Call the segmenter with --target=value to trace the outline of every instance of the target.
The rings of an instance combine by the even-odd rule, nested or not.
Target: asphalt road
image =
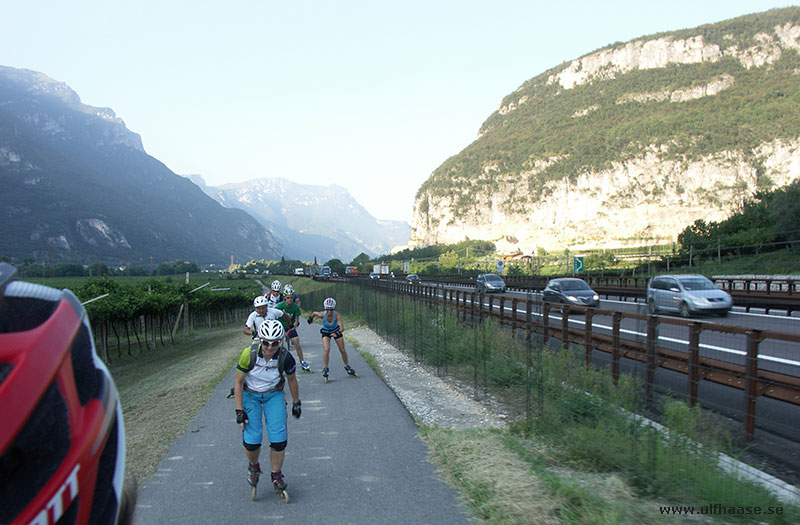
[[[298,373],[303,412],[299,421],[289,416],[289,437],[284,469],[291,501],[286,505],[272,489],[269,480],[266,443],[261,453],[262,474],[257,501],[250,500],[250,487],[246,481],[247,467],[239,427],[235,424],[234,401],[225,397],[233,383],[233,370],[227,375],[183,435],[174,442],[152,478],[140,486],[134,524],[191,523],[260,523],[278,521],[309,524],[413,523],[461,524],[469,522],[456,494],[435,475],[435,468],[427,459],[427,448],[417,437],[415,422],[393,393],[352,348],[348,348],[350,363],[360,375],[358,379],[347,377],[338,350],[331,350],[331,376],[327,385],[322,382],[322,347],[317,325],[300,324],[300,337],[306,359],[314,370],[314,374]]]
[[[735,308],[726,318],[714,317],[695,317],[696,322],[735,326],[800,335],[800,318],[756,313],[747,313]],[[759,345],[759,368],[800,377],[800,346],[796,343],[767,339]],[[743,334],[735,335],[705,330],[700,335],[700,355],[738,364],[744,364],[746,352],[746,338]],[[658,333],[660,346],[686,352],[688,345],[688,328],[661,322]],[[601,298],[600,310],[612,310],[647,315],[647,307],[643,302],[623,301]],[[626,318],[621,325],[621,335],[623,339],[646,340],[646,322]],[[593,329],[599,333],[611,334],[611,316],[596,313],[593,319]],[[511,298],[541,300],[541,294],[510,291],[502,295]],[[569,319],[570,326],[582,329],[585,324],[584,316],[574,312]],[[550,325],[560,326],[562,319],[556,305],[550,313]],[[504,310],[506,315],[512,316],[511,301],[506,301]],[[519,305],[517,316],[525,316],[525,305]],[[541,311],[533,313],[535,319],[540,320]],[[499,308],[499,303],[495,298],[494,309]],[[488,306],[488,297],[484,296],[484,305]]]

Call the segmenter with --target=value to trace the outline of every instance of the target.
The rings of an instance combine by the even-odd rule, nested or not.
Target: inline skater
[[[269,292],[264,296],[268,299],[267,306],[270,308],[274,308],[282,299],[281,289],[282,285],[279,280],[274,280],[271,284]]]
[[[345,349],[342,333],[343,325],[340,314],[335,311],[336,301],[329,297],[324,300],[323,304],[324,308],[324,312],[312,312],[308,319],[309,324],[313,323],[314,319],[318,317],[322,319],[322,327],[320,331],[322,337],[323,349],[323,380],[327,383],[329,370],[328,366],[329,362],[330,341],[332,337],[335,340],[340,352],[347,374],[353,377],[358,377],[357,373],[349,366],[347,353]]]
[[[287,322],[291,319],[285,312],[268,306],[268,299],[264,296],[256,296],[253,303],[255,310],[248,317],[245,323],[244,333],[251,336],[255,340],[258,336],[258,329],[265,319],[277,319],[284,318]]]
[[[259,339],[242,352],[237,363],[235,386],[236,421],[243,433],[243,445],[249,462],[247,479],[252,488],[252,497],[255,498],[255,491],[260,475],[259,455],[263,436],[263,421],[266,422],[270,451],[271,480],[274,488],[288,503],[287,487],[282,470],[287,442],[287,422],[286,403],[283,387],[288,383],[292,401],[292,416],[298,419],[301,415],[301,403],[296,375],[296,362],[281,344],[285,334],[282,323],[273,319],[266,319],[258,329]]]
[[[296,328],[299,324],[299,320],[302,314],[300,309],[296,302],[296,294],[291,284],[285,284],[283,291],[284,300],[277,304],[275,308],[291,315],[291,322],[287,322],[284,318],[279,319],[286,332],[286,338],[296,349],[297,354],[301,367],[304,372],[311,373],[312,371],[309,365],[304,360],[302,348],[299,342],[299,337]]]

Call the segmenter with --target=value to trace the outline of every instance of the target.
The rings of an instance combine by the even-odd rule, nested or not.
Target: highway
[[[704,326],[700,336],[700,355],[742,365],[745,361],[747,340],[745,335],[716,332],[705,327],[714,324],[800,335],[800,317],[746,312],[740,308],[735,307],[726,317],[699,317],[692,319]],[[759,368],[800,377],[800,344],[768,339],[759,344]],[[621,301],[602,297],[600,306],[592,318],[592,330],[602,334],[612,332],[612,317],[602,311],[617,311],[637,314],[645,317],[648,313],[646,305],[640,301]],[[669,349],[686,351],[689,344],[688,327],[663,323],[659,323],[658,345]],[[646,337],[646,321],[623,318],[619,335],[626,339],[644,341]],[[498,296],[523,300],[541,301],[541,293],[535,292],[508,291],[503,294],[493,294],[495,312],[499,307]],[[567,319],[571,326],[581,329],[586,328],[585,316],[574,310]],[[558,304],[550,311],[549,322],[550,326],[561,326],[562,318]],[[440,287],[472,291],[472,287],[460,285],[442,285]],[[513,316],[510,299],[504,305],[504,315]],[[536,321],[540,322],[544,312],[540,308],[532,313]],[[525,304],[520,304],[516,313],[520,318],[525,316]],[[484,294],[484,307],[488,308],[489,294]],[[660,315],[661,318],[683,319],[677,316]],[[435,287],[436,282],[425,283]]]
[[[739,335],[711,330],[711,324],[800,335],[800,317],[747,312],[735,307],[726,317],[698,317],[691,320],[703,325],[699,340],[699,356],[745,365],[747,338],[743,329]],[[757,443],[750,444],[759,452],[777,458],[796,472],[800,470],[800,447],[797,441],[798,423],[800,419],[800,406],[761,396],[757,398],[756,429]],[[622,301],[601,296],[601,303],[592,316],[592,329],[595,334],[612,335],[612,316],[604,312],[616,311],[641,315],[642,319],[621,318],[620,339],[646,341],[648,311],[644,302]],[[731,426],[735,433],[740,431],[745,411],[746,396],[744,391],[708,381],[701,381],[699,385],[700,402],[703,406],[740,423]],[[800,343],[773,340],[768,338],[759,343],[758,369],[800,377]],[[689,327],[660,322],[658,326],[658,347],[688,353],[689,343]],[[655,391],[688,397],[688,375],[658,367],[655,374]],[[491,296],[494,312],[498,312],[500,295],[508,299],[504,303],[504,317],[512,318],[512,299],[541,301],[541,293],[512,291],[501,294],[483,294],[485,310]],[[632,359],[623,358],[620,362],[621,371],[644,377],[645,365]],[[585,331],[586,320],[583,313],[573,311],[568,317],[569,326]],[[559,305],[552,305],[548,323],[557,330],[562,326],[563,319]],[[611,366],[611,355],[595,349],[592,353],[592,362],[598,366]],[[474,292],[472,286],[439,284],[441,298],[445,288]],[[540,305],[532,314],[535,323],[541,323],[543,310]],[[526,305],[520,302],[515,313],[519,318],[524,318]],[[556,333],[549,341],[554,348],[561,344]],[[684,319],[674,316],[660,315],[661,318]],[[470,296],[463,298],[469,306]],[[438,286],[433,281],[428,286]]]

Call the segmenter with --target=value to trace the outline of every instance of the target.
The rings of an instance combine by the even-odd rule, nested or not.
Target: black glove
[[[307,320],[308,324],[312,324],[313,321],[311,317],[310,316]]]
[[[245,424],[249,422],[249,420],[245,411],[243,410],[237,409],[235,410],[236,414],[236,418],[237,424]]]
[[[292,408],[292,413],[293,417],[298,418],[300,418],[301,414],[301,402],[299,399],[297,403],[293,403]]]

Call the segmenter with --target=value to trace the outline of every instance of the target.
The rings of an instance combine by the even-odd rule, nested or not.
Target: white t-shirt
[[[278,319],[283,317],[284,312],[274,308],[268,308],[264,317],[259,316],[256,311],[251,312],[251,313],[247,319],[245,325],[250,328],[255,337],[261,324],[267,319]]]
[[[254,368],[244,377],[245,385],[250,389],[259,392],[263,392],[274,388],[278,383],[280,379],[280,375],[278,369],[279,362],[277,358],[270,359],[269,361],[265,360],[262,356],[258,355]]]

